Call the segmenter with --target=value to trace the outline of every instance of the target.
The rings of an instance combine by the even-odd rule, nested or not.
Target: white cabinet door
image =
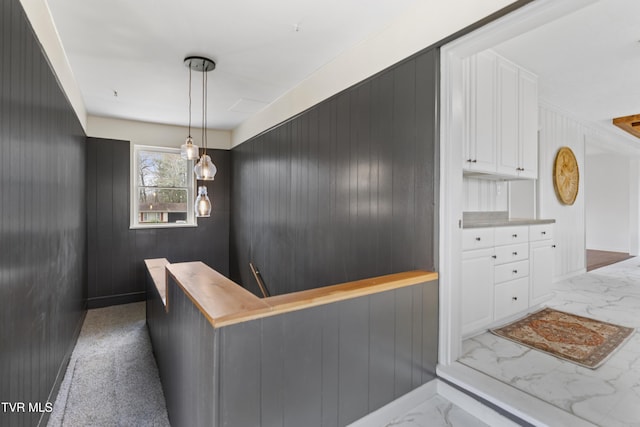
[[[493,256],[494,252],[492,247],[491,249],[486,249],[463,252],[462,261],[461,311],[462,315],[462,334],[464,335],[478,330],[490,324],[493,319],[493,310],[494,296],[493,292],[494,282],[493,278],[494,270]]]
[[[553,240],[553,229],[554,227],[552,222],[548,224],[544,224],[532,225],[529,228],[529,239],[531,242],[543,240]]]
[[[514,64],[499,57],[497,65],[498,91],[498,96],[497,100],[498,110],[497,122],[498,130],[498,157],[497,172],[500,174],[517,176],[519,171],[519,153],[518,149],[519,137],[519,118],[518,113],[519,101],[518,97],[519,91],[519,74],[518,67]]]
[[[529,289],[529,283],[528,278],[523,278],[499,284],[495,286],[495,319],[500,320],[507,317],[527,309],[529,305],[529,297],[528,293]]]
[[[526,178],[536,179],[538,174],[538,95],[537,76],[520,68],[519,73],[519,177]]]
[[[464,163],[464,168],[470,171],[492,173],[496,173],[496,55],[489,52],[482,52],[471,57],[468,64],[468,88],[467,109],[468,123],[466,149]]]
[[[462,247],[463,251],[479,249],[492,248],[494,245],[494,228],[486,227],[488,228],[478,228],[462,229]]]
[[[554,257],[554,246],[552,240],[541,240],[530,243],[529,251],[530,271],[530,305],[536,305],[541,303],[548,299],[552,296],[553,263]]]

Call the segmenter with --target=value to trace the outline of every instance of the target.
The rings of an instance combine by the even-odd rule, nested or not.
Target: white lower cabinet
[[[463,335],[478,329],[492,321],[493,317],[493,287],[494,277],[493,248],[485,249],[465,251],[462,258],[462,278],[463,286],[461,298],[462,318],[462,329]]]
[[[553,224],[527,226],[468,229],[463,230],[462,281],[461,293],[462,335],[469,335],[543,302],[552,296],[551,288],[553,272]]]
[[[550,225],[531,226],[531,240],[529,244],[530,262],[530,292],[529,297],[531,305],[536,305],[544,302],[552,297],[552,291],[553,265],[555,245],[553,242],[553,227]]]
[[[529,282],[527,277],[526,277],[495,285],[494,292],[494,319],[498,320],[512,315],[525,310],[529,307]]]

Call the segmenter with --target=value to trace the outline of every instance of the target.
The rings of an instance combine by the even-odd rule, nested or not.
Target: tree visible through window
[[[134,150],[132,174],[135,178],[134,183],[132,203],[132,226],[154,226],[191,225],[195,224],[193,209],[193,183],[192,162],[182,159],[178,149],[174,149],[157,147],[135,146]]]

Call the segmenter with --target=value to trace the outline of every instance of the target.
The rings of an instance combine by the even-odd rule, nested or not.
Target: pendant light
[[[193,68],[189,67],[189,88],[188,92],[189,96],[189,119],[188,136],[185,141],[185,142],[181,147],[181,158],[189,160],[194,160],[198,158],[199,153],[199,149],[197,145],[193,144],[193,139],[191,136],[191,113],[192,99],[191,95],[192,79],[192,69]]]
[[[212,209],[212,205],[210,200],[207,194],[207,186],[198,186],[198,195],[195,202],[195,211],[197,217],[209,217]]]
[[[197,180],[214,180],[217,169],[207,152],[207,103],[208,99],[207,92],[207,73],[215,68],[215,62],[207,58],[199,57],[189,57],[184,60],[191,69],[199,71],[203,73],[202,86],[202,133],[203,153],[194,168],[194,172]]]
[[[213,180],[217,171],[216,167],[207,153],[207,73],[215,68],[215,62],[207,58],[201,57],[191,56],[184,59],[185,66],[189,67],[190,71],[190,83],[191,81],[191,71],[195,70],[203,73],[202,85],[202,135],[203,153],[194,168],[194,172],[197,180]],[[198,187],[198,195],[195,202],[195,211],[196,217],[210,217],[212,208],[212,204],[207,194],[207,187],[203,185]],[[196,154],[193,159],[197,158],[198,150],[196,146]]]

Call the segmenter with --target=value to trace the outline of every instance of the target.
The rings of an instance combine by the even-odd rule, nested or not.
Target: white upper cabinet
[[[536,179],[538,172],[538,137],[539,133],[538,110],[538,85],[537,76],[521,68],[519,71],[519,140],[520,177]]]
[[[463,154],[463,168],[465,173],[492,174],[506,178],[537,179],[538,149],[538,99],[537,76],[490,51],[484,51],[469,58],[465,63],[466,85],[466,108],[467,126]]]
[[[519,96],[518,67],[513,63],[506,61],[501,58],[497,63],[498,77],[498,112],[497,116],[498,124],[498,159],[497,172],[504,175],[513,175],[517,176],[519,171],[519,154],[518,150],[519,132],[518,112]]]
[[[462,167],[466,170],[482,173],[496,173],[496,167],[497,146],[496,135],[496,56],[489,52],[483,52],[469,58],[466,63],[467,83],[465,95],[467,99],[466,106],[467,125]]]

